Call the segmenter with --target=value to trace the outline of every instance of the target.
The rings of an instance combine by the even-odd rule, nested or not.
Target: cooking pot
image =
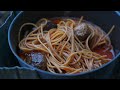
[[[11,24],[9,28],[8,35],[8,40],[10,48],[12,52],[17,59],[21,66],[24,67],[32,69],[37,71],[39,75],[42,79],[84,79],[91,78],[100,79],[109,78],[112,71],[117,62],[118,60],[119,62],[120,52],[120,38],[119,40],[120,34],[120,17],[118,12],[114,11],[21,11],[14,19]],[[112,25],[114,25],[116,26],[114,30],[111,34],[110,37],[112,44],[114,48],[114,50],[116,57],[112,60],[106,64],[98,68],[87,72],[83,72],[78,74],[69,75],[63,74],[53,74],[53,73],[38,69],[30,65],[25,62],[19,57],[17,53],[18,47],[18,33],[21,26],[23,24],[27,22],[32,22],[34,23],[38,21],[39,19],[44,18],[61,17],[82,17],[80,16],[84,16],[84,18],[88,21],[92,22],[97,25],[101,27],[105,32],[108,32]]]

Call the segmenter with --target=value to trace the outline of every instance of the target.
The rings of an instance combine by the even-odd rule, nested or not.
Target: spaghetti
[[[94,49],[100,46],[106,46],[108,47],[112,45],[108,36],[113,30],[115,26],[113,26],[109,32],[107,34],[98,27],[84,20],[83,19],[83,15],[78,21],[71,18],[65,18],[57,21],[50,19],[49,20],[45,18],[41,19],[36,23],[38,24],[26,23],[20,27],[20,31],[27,25],[31,25],[35,27],[35,29],[31,32],[24,38],[20,41],[20,32],[19,35],[19,49],[26,53],[28,52],[37,51],[43,54],[44,55],[47,62],[46,61],[47,66],[46,64],[47,69],[46,70],[52,73],[68,74],[72,74],[89,71],[90,70],[95,69],[106,63],[110,61],[113,57],[111,58],[107,57],[107,55],[102,55],[94,51]],[[49,30],[45,30],[45,26],[46,27],[48,22],[51,22],[58,25],[57,26],[56,28],[50,28]],[[75,33],[77,30],[77,34]]]

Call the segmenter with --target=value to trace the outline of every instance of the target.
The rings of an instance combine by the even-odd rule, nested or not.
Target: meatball
[[[31,51],[33,52],[24,52],[20,54],[20,57],[27,63],[33,66],[43,70],[46,70],[47,64],[46,60],[44,56],[44,55],[39,52],[35,52]]]
[[[78,38],[81,42],[82,41],[86,40],[89,35],[90,35],[90,31],[86,23],[82,23],[78,25],[74,28],[74,33]]]

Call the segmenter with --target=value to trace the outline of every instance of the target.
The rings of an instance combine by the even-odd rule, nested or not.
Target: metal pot
[[[120,27],[119,22],[120,24],[120,18],[118,12],[112,11],[26,11],[24,12],[22,11],[15,17],[11,24],[9,28],[8,36],[8,40],[10,48],[17,59],[22,67],[26,67],[37,71],[39,75],[42,79],[78,79],[95,78],[100,79],[109,78],[113,69],[115,65],[119,60],[120,53],[120,41],[119,37],[120,31]],[[115,25],[116,27],[115,29],[110,36],[114,49],[116,56],[113,60],[99,68],[95,69],[91,71],[81,73],[72,75],[59,74],[55,74],[45,71],[38,69],[30,65],[29,65],[20,58],[17,54],[18,40],[18,31],[21,25],[27,22],[35,22],[41,18],[54,17],[81,17],[79,16],[84,16],[86,20],[90,21],[101,27],[105,32],[108,32],[112,25]]]

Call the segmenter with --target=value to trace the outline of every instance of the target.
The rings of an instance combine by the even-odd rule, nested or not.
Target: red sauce
[[[66,21],[68,19],[66,18],[51,18],[53,19],[49,19],[55,24],[59,24],[58,23],[63,20]],[[70,18],[76,22],[78,22],[79,19],[77,18]]]
[[[53,19],[48,19],[51,20],[54,24],[58,24],[61,20],[62,22],[62,18],[51,18]]]
[[[107,58],[112,59],[114,58],[114,54],[113,51],[112,46],[102,45],[103,46],[99,46],[95,48],[94,49],[93,51],[101,55],[107,55]]]

